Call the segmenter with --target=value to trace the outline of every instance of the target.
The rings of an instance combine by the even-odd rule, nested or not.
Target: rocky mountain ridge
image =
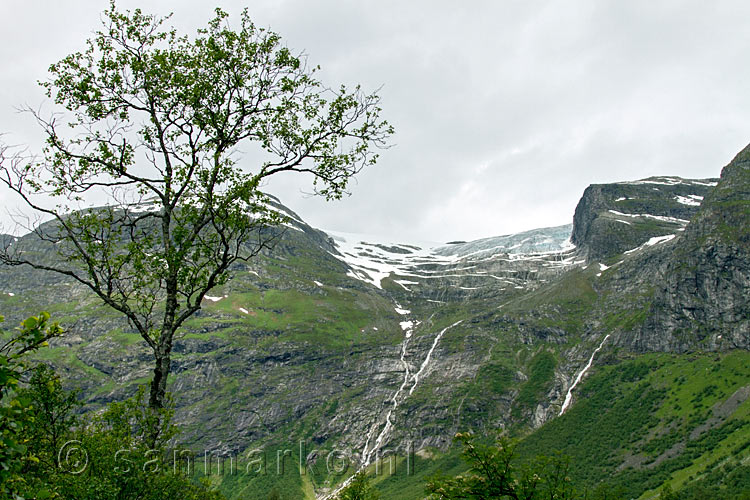
[[[653,238],[673,234],[683,229],[697,212],[705,196],[717,183],[719,179],[684,179],[677,177],[653,177],[642,180],[601,185],[591,185],[585,191],[575,211],[571,241],[578,246],[584,247],[592,259],[604,259],[633,249]]]
[[[687,349],[696,345],[713,350],[750,349],[750,218],[750,146],[739,153],[724,169],[718,186],[709,192],[697,215],[692,219],[674,250],[675,256],[665,262],[663,270],[664,280],[656,292],[653,306],[638,345],[640,349],[652,351],[662,349],[665,341],[655,342],[656,332],[667,340],[670,350]]]
[[[316,230],[275,199],[270,204],[289,219],[276,247],[248,265],[236,266],[229,284],[211,293],[176,344],[171,391],[177,395],[177,420],[184,426],[183,443],[233,457],[255,447],[307,439],[317,447],[346,449],[354,464],[369,464],[385,451],[447,449],[452,435],[461,430],[535,429],[576,407],[581,382],[608,356],[632,356],[650,352],[724,351],[747,348],[748,232],[748,154],[746,149],[723,171],[721,179],[688,180],[669,176],[587,188],[577,208],[572,225],[445,245],[384,241],[373,237]],[[10,321],[44,307],[69,330],[45,357],[85,392],[89,407],[128,396],[136,384],[148,382],[150,355],[137,336],[78,286],[47,274],[17,268],[0,270],[0,304]],[[49,252],[29,234],[11,242],[27,251]],[[321,477],[312,487],[322,495],[342,478]],[[693,332],[695,322],[705,326]]]

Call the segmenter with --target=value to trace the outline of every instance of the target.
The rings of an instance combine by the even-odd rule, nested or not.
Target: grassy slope
[[[261,377],[268,386],[276,383],[267,377],[284,376],[285,383],[318,373],[315,359],[325,354],[330,360],[341,356],[356,357],[371,347],[398,343],[402,336],[392,304],[384,298],[352,286],[339,270],[321,267],[319,255],[299,253],[265,261],[261,276],[242,272],[225,286],[212,290],[210,296],[226,297],[218,301],[204,301],[202,313],[188,320],[179,338],[206,342],[217,340],[236,348],[273,352],[282,343],[312,354],[309,362],[286,369],[285,373],[268,372],[254,373],[245,380],[222,376],[211,384],[212,389],[196,402],[179,411],[191,413],[195,410],[208,415],[229,415],[238,401],[252,401],[257,387],[256,378]],[[114,361],[122,353],[145,344],[138,334],[128,331],[124,320],[115,312],[98,304],[97,300],[84,293],[78,301],[47,303],[44,293],[27,293],[13,296],[3,294],[0,299],[3,310],[19,311],[17,317],[46,309],[68,330],[66,337],[81,337],[71,345],[64,344],[41,351],[37,358],[62,368],[74,387],[82,379],[92,386],[86,397],[97,398],[125,385],[124,393],[134,390],[134,385],[148,383],[149,376],[121,381],[79,360],[80,353],[94,342],[106,341],[106,347],[113,352],[100,356],[105,364]],[[312,498],[313,478],[298,476],[296,456],[282,476],[275,473],[275,458],[269,455],[268,472],[263,474],[215,474],[210,479],[230,498],[265,499],[274,486],[285,499]],[[338,405],[350,405],[358,396],[355,386],[348,392],[341,392],[327,404],[313,409],[302,418],[290,418],[288,424],[274,432],[275,436],[308,438],[320,420],[329,419]],[[105,325],[103,335],[79,334],[76,325],[88,322],[97,317]],[[210,429],[214,434],[232,433],[236,422],[227,418],[217,420]],[[198,353],[174,353],[173,361],[211,359],[215,351]],[[250,449],[255,445],[273,448],[269,442],[247,443]],[[176,373],[169,382],[174,385],[180,377]],[[315,483],[320,484],[328,477],[320,476]],[[313,280],[321,282],[323,287],[316,285]],[[198,435],[203,425],[198,422]],[[286,397],[284,393],[270,397]]]
[[[605,478],[634,497],[643,493],[645,498],[667,480],[676,488],[713,480],[720,467],[735,470],[747,455],[750,432],[747,421],[750,408],[745,401],[724,422],[691,440],[685,437],[711,417],[711,406],[726,399],[750,380],[750,353],[738,352],[717,357],[714,353],[679,356],[654,354],[624,359],[611,355],[598,361],[592,374],[578,390],[578,402],[561,418],[554,420],[524,439],[519,450],[526,456],[560,450],[572,457],[574,480],[591,487]],[[392,316],[391,305],[349,288],[325,287],[270,289],[254,281],[234,282],[230,289],[213,292],[228,298],[205,305],[211,316],[191,320],[186,338],[208,338],[216,336],[240,346],[262,346],[277,341],[310,342],[336,352],[372,339],[364,331],[375,326],[371,318]],[[514,416],[521,419],[521,411],[528,412],[548,388],[556,360],[556,348],[541,350],[531,345],[517,352],[516,325],[512,324],[484,347],[495,346],[474,380],[466,383],[456,407],[461,410],[461,425],[491,420],[495,403],[510,394],[515,394]],[[531,309],[538,313],[523,320],[539,328],[561,327],[568,333],[567,346],[578,342],[599,297],[591,286],[590,271],[574,271],[548,287],[505,304],[501,314],[512,319],[520,319]],[[375,481],[387,499],[421,499],[426,477],[438,472],[454,475],[464,468],[455,449],[446,455],[434,450],[428,458],[415,457],[415,474],[380,475]],[[274,485],[285,498],[309,498],[313,483],[320,485],[326,477],[299,476],[294,470],[280,477],[273,474],[224,476],[219,483],[230,498],[264,498]],[[78,366],[90,376],[101,380],[103,392],[112,385],[101,372],[80,362],[72,351],[61,348],[44,355],[51,360],[63,355],[65,365]],[[472,306],[444,308],[433,321],[438,329],[470,314]],[[71,308],[56,307],[63,320],[108,312],[88,303]],[[611,329],[634,320],[624,312],[609,311],[605,317],[604,325]],[[225,380],[212,402],[230,394],[233,399],[242,398],[242,389]],[[137,342],[138,337],[116,329],[109,337],[125,348]],[[448,349],[461,348],[467,340],[457,330],[440,344]],[[277,337],[253,339],[244,334],[248,328],[279,332]],[[427,378],[412,399],[429,399],[430,382]],[[279,431],[305,435],[304,421]],[[304,276],[287,276],[288,282],[302,283]],[[310,414],[325,418],[330,406]],[[521,381],[513,375],[520,368],[527,376]],[[677,454],[674,447],[687,440],[688,445]],[[240,312],[239,307],[252,311],[250,315]],[[293,269],[285,265],[275,272]],[[335,272],[328,278],[335,283]]]
[[[668,482],[676,489],[687,491],[697,486],[721,489],[726,497],[750,487],[747,483],[750,442],[750,401],[744,401],[736,408],[729,404],[721,405],[750,383],[750,352],[739,351],[722,354],[698,352],[686,355],[658,354],[637,355],[617,352],[608,347],[602,353],[590,374],[576,392],[576,402],[567,413],[528,435],[523,424],[510,429],[514,434],[523,436],[519,450],[525,458],[560,450],[572,458],[574,480],[584,488],[593,488],[604,481],[627,497],[652,498],[662,484]],[[596,291],[591,286],[596,274],[588,269],[568,273],[555,283],[503,305],[501,314],[512,321],[522,319],[527,328],[532,325],[538,329],[561,327],[567,332],[562,344],[535,351],[532,346],[519,347],[510,334],[517,325],[497,333],[496,349],[480,369],[476,378],[465,385],[461,423],[471,430],[492,411],[492,401],[514,396],[513,417],[529,410],[543,395],[559,349],[576,345],[590,322],[595,321],[604,331],[629,330],[643,322],[652,293],[648,285],[612,302],[605,287]],[[390,499],[420,499],[425,476],[437,471],[453,474],[463,469],[454,449],[447,456],[435,451],[433,459],[417,462],[424,471],[411,478],[380,480],[378,486]],[[523,370],[527,378],[520,381],[512,375],[515,369]]]
[[[521,439],[518,450],[520,459],[561,452],[571,458],[571,478],[581,488],[592,490],[604,483],[613,491],[619,491],[623,498],[656,498],[662,485],[669,482],[675,491],[703,486],[723,498],[731,498],[750,489],[750,399],[731,397],[750,384],[750,352],[736,351],[719,355],[712,353],[696,353],[688,355],[651,354],[621,360],[611,353],[580,386],[576,403],[564,414]],[[454,475],[465,468],[456,457],[457,449],[445,455],[436,452],[433,459],[417,461],[416,474],[410,477],[386,478],[378,481],[378,486],[388,499],[409,500],[421,498],[425,478],[436,472]],[[726,401],[739,400],[737,406]]]
[[[525,457],[560,450],[572,457],[575,481],[592,487],[607,477],[612,486],[624,488],[627,495],[648,497],[665,481],[679,489],[703,484],[716,487],[723,468],[736,478],[734,489],[743,488],[741,463],[747,463],[750,438],[747,421],[750,411],[747,401],[711,426],[714,404],[721,403],[750,381],[750,353],[715,354],[622,356],[604,350],[586,381],[576,390],[577,402],[566,414],[523,438],[520,449]],[[608,278],[596,278],[597,265],[573,271],[537,291],[521,295],[501,305],[479,301],[441,306],[432,321],[431,333],[462,318],[466,322],[446,335],[439,346],[449,352],[472,349],[489,354],[474,379],[463,382],[447,404],[456,416],[437,424],[491,431],[508,399],[513,399],[512,416],[516,423],[523,422],[549,389],[561,350],[575,345],[588,335],[592,318],[600,324],[603,331],[628,330],[642,321],[649,302],[649,290],[602,305],[608,299],[605,288],[591,286]],[[392,327],[398,320],[388,299],[352,288],[339,269],[321,267],[318,255],[302,253],[268,261],[262,279],[245,275],[210,295],[228,295],[224,300],[204,303],[209,316],[195,317],[187,324],[185,339],[209,340],[216,337],[238,347],[264,349],[285,341],[331,354],[349,352],[352,346],[399,343],[402,333]],[[321,485],[326,476],[301,476],[293,470],[283,476],[242,474],[214,479],[231,498],[264,498],[275,485],[284,498],[309,498],[312,484]],[[464,468],[455,450],[416,457],[415,474],[381,475],[375,480],[385,499],[421,499],[425,477],[439,471],[453,475]],[[221,379],[211,395],[194,406],[221,415],[230,401],[252,400],[253,380]],[[357,404],[357,393],[344,394],[275,431],[275,436],[308,436],[318,420],[327,418],[343,405]],[[111,391],[115,384],[106,374],[81,362],[75,355],[84,345],[50,350],[44,357],[80,371],[97,383],[99,394]],[[52,305],[53,316],[65,324],[93,317],[111,317],[113,313],[89,301]],[[424,378],[409,404],[431,409],[440,383]],[[2,296],[0,304],[35,311],[42,299]],[[141,342],[138,336],[116,328],[107,337],[124,349]],[[519,341],[523,334],[562,330],[565,336],[549,343],[537,338],[529,345]],[[314,361],[286,373],[286,378],[303,377],[317,370]],[[477,311],[497,311],[474,322]],[[419,317],[426,317],[433,308],[416,309]],[[523,423],[512,430],[522,435],[526,432]],[[231,420],[219,424],[232,433]],[[323,282],[323,287],[315,286],[313,279]],[[130,383],[148,382],[146,377]],[[706,432],[695,431],[706,425]]]

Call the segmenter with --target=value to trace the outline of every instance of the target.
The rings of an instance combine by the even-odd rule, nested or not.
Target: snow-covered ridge
[[[275,212],[286,219],[288,219],[280,225],[299,231],[304,231],[303,227],[308,227],[300,216],[282,204],[278,198],[270,194],[265,193],[266,201],[258,200],[257,206],[270,211]],[[134,213],[151,212],[156,212],[161,210],[161,205],[160,200],[155,197],[150,197],[133,203],[120,205]],[[247,213],[252,215],[253,209],[248,205],[243,202],[241,202]],[[189,198],[195,202],[197,198]]]
[[[637,185],[643,185],[647,184],[675,186],[676,185],[696,185],[713,187],[718,184],[718,179],[686,179],[674,176],[656,176],[640,180],[619,182],[616,184]]]
[[[541,266],[557,268],[580,264],[573,255],[574,246],[570,241],[572,224],[558,227],[548,228],[454,244],[443,244],[432,242],[413,242],[397,241],[372,235],[324,230],[333,240],[337,250],[333,255],[343,261],[350,267],[349,276],[381,288],[382,279],[390,276],[407,277],[396,282],[407,291],[412,291],[407,285],[419,285],[418,279],[463,278],[478,278],[504,282],[517,288],[525,284],[506,276],[499,276],[486,270],[489,263],[499,267],[503,263],[510,265],[515,262],[528,261]],[[478,290],[477,286],[458,286],[464,290]]]
[[[457,256],[462,258],[471,257],[485,257],[500,253],[506,253],[512,255],[523,255],[565,251],[573,248],[570,238],[572,230],[572,223],[561,226],[537,229],[514,234],[485,238],[474,241],[441,246],[435,249],[436,254],[448,256]]]

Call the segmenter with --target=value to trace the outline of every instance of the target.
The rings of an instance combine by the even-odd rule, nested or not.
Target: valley
[[[311,464],[311,473],[259,474],[212,475],[209,479],[229,498],[265,499],[274,484],[293,498],[327,498],[359,468],[370,471],[395,464],[395,474],[375,474],[375,484],[385,498],[410,500],[424,497],[424,478],[439,470],[449,474],[463,471],[451,438],[459,431],[486,435],[501,431],[518,439],[522,458],[558,450],[570,456],[574,481],[590,489],[609,487],[633,498],[657,498],[660,487],[725,489],[733,494],[750,488],[750,150],[745,148],[723,171],[720,180],[661,177],[588,187],[568,225],[466,242],[429,243],[315,229],[276,199],[271,206],[286,218],[275,246],[247,264],[235,264],[230,281],[211,291],[175,343],[169,390],[174,393],[180,443],[200,456],[246,458],[254,450],[290,450],[291,463]],[[83,390],[86,411],[127,397],[151,379],[149,350],[127,323],[75,283],[20,266],[0,270],[0,309],[12,325],[33,311],[47,310],[67,331],[38,357],[58,368],[67,383]],[[31,235],[2,238],[23,252],[53,255],[48,245]],[[342,473],[325,466],[325,454],[301,450],[339,450],[348,465]]]

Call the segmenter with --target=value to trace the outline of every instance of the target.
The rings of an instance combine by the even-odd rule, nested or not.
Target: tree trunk
[[[149,405],[152,409],[163,409],[168,377],[170,371],[171,359],[171,342],[164,342],[167,344],[164,348],[160,345],[155,351],[155,358],[154,374],[151,383]]]

